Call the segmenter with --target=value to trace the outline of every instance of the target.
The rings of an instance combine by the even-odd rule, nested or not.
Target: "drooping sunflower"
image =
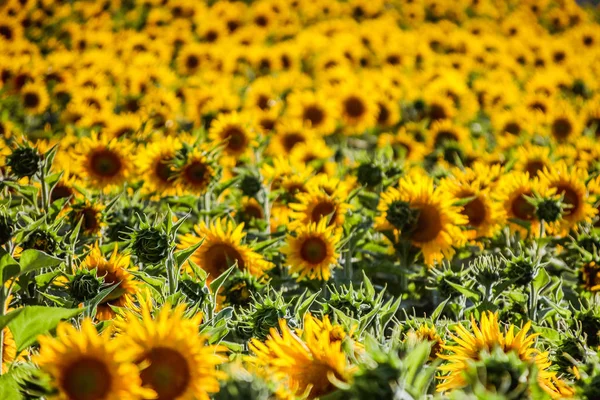
[[[90,137],[82,139],[75,149],[76,159],[75,171],[85,182],[94,187],[105,191],[109,191],[114,187],[125,183],[130,176],[132,171],[132,164],[130,155],[134,154],[133,145],[126,140],[111,140],[105,136],[99,137],[95,133]]]
[[[396,235],[407,239],[415,246],[421,248],[426,265],[431,266],[445,258],[451,258],[455,252],[454,246],[464,245],[466,238],[460,227],[468,223],[468,218],[461,213],[461,208],[454,205],[456,199],[439,187],[435,189],[432,178],[421,174],[413,176],[408,176],[401,179],[397,188],[391,186],[386,192],[382,193],[378,208],[379,215],[376,219],[376,228],[381,231],[394,231]]]
[[[341,347],[342,341],[332,336],[323,324],[310,321],[315,318],[308,313],[305,318],[304,330],[295,334],[284,319],[279,320],[279,331],[275,328],[271,328],[269,336],[264,343],[254,338],[248,345],[254,356],[248,358],[249,363],[255,368],[257,372],[280,385],[280,391],[290,396],[305,396],[309,399],[315,399],[334,391],[336,387],[331,381],[338,381],[347,382],[351,377],[354,369],[349,362]]]
[[[202,240],[202,245],[191,255],[191,260],[208,273],[208,281],[210,282],[218,277],[230,267],[236,265],[240,270],[247,271],[257,277],[263,277],[266,271],[272,268],[272,264],[254,251],[247,245],[242,243],[245,236],[243,223],[236,227],[232,221],[224,218],[217,220],[211,224],[202,223],[193,227],[195,234],[186,234],[180,237],[179,247],[183,249],[194,245]]]
[[[95,270],[97,277],[103,277],[104,284],[108,286],[117,286],[97,307],[97,313],[96,317],[100,320],[107,320],[112,318],[116,315],[110,306],[123,307],[130,301],[132,297],[139,292],[139,286],[134,277],[129,271],[130,267],[130,256],[119,254],[118,249],[116,245],[109,259],[103,256],[97,242],[79,267],[80,270]]]
[[[224,142],[224,154],[233,157],[237,159],[243,155],[251,148],[256,145],[255,140],[257,129],[253,124],[251,116],[246,113],[238,113],[235,112],[227,114],[222,114],[216,119],[212,121],[209,131],[209,137],[215,143]]]
[[[178,151],[182,146],[181,142],[176,138],[170,136],[166,136],[150,144],[139,152],[135,160],[139,173],[144,179],[142,190],[144,194],[153,194],[163,196],[170,196],[178,194],[178,188],[175,182],[174,163]]]
[[[522,361],[534,363],[538,369],[538,385],[553,398],[572,397],[573,391],[566,384],[556,376],[556,372],[549,370],[551,364],[548,358],[548,352],[541,352],[534,347],[534,341],[539,334],[526,335],[531,326],[531,322],[527,322],[515,335],[515,326],[513,325],[503,332],[499,328],[498,315],[490,312],[484,312],[478,325],[472,316],[471,321],[471,332],[462,325],[458,323],[455,328],[457,335],[449,335],[457,345],[443,345],[442,348],[449,353],[438,353],[439,358],[449,361],[438,368],[443,374],[437,377],[441,380],[437,387],[437,392],[447,392],[467,386],[463,373],[468,367],[468,362],[479,360],[482,351],[492,352],[496,347],[507,353],[514,352]]]
[[[206,345],[207,338],[198,331],[202,316],[199,312],[190,319],[184,318],[185,304],[173,308],[167,303],[153,319],[148,307],[142,304],[140,318],[132,312],[127,313],[123,321],[118,321],[122,333],[119,337],[134,357],[141,370],[139,374],[143,386],[156,392],[158,400],[169,400],[173,399],[186,400],[209,400],[209,394],[219,392],[219,380],[225,378],[225,373],[215,368],[226,360],[222,353],[227,349],[221,346]]]
[[[99,335],[91,320],[86,319],[82,322],[80,332],[68,322],[62,322],[58,325],[55,338],[43,336],[38,339],[40,346],[40,353],[32,360],[52,377],[53,383],[58,392],[54,398],[61,400],[133,400],[154,398],[154,391],[142,388],[138,369],[133,362],[133,353],[131,348],[123,345],[121,340],[112,338],[111,329],[106,329]]]
[[[576,229],[578,224],[585,222],[591,222],[592,218],[596,215],[597,211],[593,205],[586,186],[588,178],[588,172],[581,168],[575,167],[569,168],[568,164],[564,161],[560,161],[547,168],[540,174],[542,183],[546,185],[549,189],[555,190],[557,195],[563,195],[563,201],[567,207],[564,212],[561,225],[556,233],[566,233],[570,229]]]
[[[331,267],[335,266],[339,254],[336,251],[336,246],[339,242],[341,238],[341,233],[340,229],[334,226],[328,226],[326,219],[322,219],[317,223],[311,223],[298,229],[294,237],[288,234],[286,240],[286,244],[280,251],[286,255],[287,262],[290,266],[290,272],[299,274],[298,281],[305,278],[322,280],[326,281],[330,279],[331,275]]]

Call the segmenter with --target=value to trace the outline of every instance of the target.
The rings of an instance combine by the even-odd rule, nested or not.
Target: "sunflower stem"
[[[7,296],[7,289],[3,283],[0,293],[0,317],[4,317],[6,308],[5,304]],[[2,370],[3,364],[3,357],[2,357],[4,350],[3,346],[4,340],[4,327],[0,331],[0,375],[4,374]]]
[[[42,210],[46,213],[48,210],[48,199],[49,195],[47,186],[46,177],[44,170],[43,169],[40,173],[41,188],[42,202]]]

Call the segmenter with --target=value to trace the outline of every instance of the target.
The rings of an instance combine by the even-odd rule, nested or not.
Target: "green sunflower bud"
[[[539,220],[542,220],[550,223],[561,219],[563,211],[563,207],[562,203],[558,200],[554,199],[543,199],[536,205],[536,209],[535,213]]]
[[[517,399],[524,399],[529,398],[528,394],[530,385],[532,376],[531,366],[519,359],[519,357],[513,353],[506,354],[501,351],[497,351],[489,355],[484,355],[482,360],[472,363],[466,372],[466,377],[471,389],[479,393],[483,390],[493,393],[504,394],[506,398]]]
[[[372,187],[379,185],[383,179],[383,173],[380,167],[379,167],[374,164],[366,163],[360,165],[357,171],[357,176],[359,183],[365,186]]]
[[[0,213],[0,245],[4,245],[12,238],[14,231],[14,222],[10,216],[4,213]]]
[[[505,272],[508,279],[513,279],[515,284],[519,286],[526,286],[533,280],[536,270],[535,266],[532,261],[521,257],[510,261],[509,261]]]
[[[7,164],[18,178],[26,177],[30,177],[37,173],[41,169],[42,158],[38,151],[31,147],[19,147],[13,151],[11,155],[8,157]]]
[[[261,182],[258,177],[248,174],[243,177],[240,183],[240,187],[244,195],[251,197],[253,197],[261,190],[262,186]]]
[[[26,241],[23,243],[22,247],[25,249],[33,249],[42,251],[48,254],[55,255],[55,253],[59,248],[59,244],[57,239],[53,233],[45,230],[36,229],[28,236]]]
[[[225,306],[232,306],[243,307],[247,305],[251,302],[251,295],[260,293],[265,286],[259,283],[256,277],[247,272],[236,271],[235,275],[226,281],[223,286],[220,293],[224,297],[223,304]]]
[[[586,335],[586,342],[589,347],[595,347],[600,346],[600,315],[593,309],[589,309],[591,310],[580,311],[575,314],[575,318],[573,322],[572,328],[576,329],[579,324],[581,325],[581,329],[582,333]]]
[[[391,399],[395,397],[395,387],[392,386],[396,384],[401,374],[401,370],[397,366],[390,362],[378,363],[375,368],[362,369],[354,377],[351,388],[348,391],[346,399],[357,400],[386,399]]]
[[[235,400],[239,399],[258,400],[267,400],[273,398],[272,394],[267,385],[264,381],[255,375],[233,365],[227,371],[229,379],[221,381],[221,386],[219,392],[214,395],[215,400]]]
[[[90,272],[82,272],[75,275],[69,285],[69,293],[77,301],[81,302],[93,299],[100,292],[104,279],[96,277],[96,275]]]
[[[409,203],[404,201],[399,200],[391,203],[388,208],[386,218],[388,222],[401,231],[403,231],[407,228],[414,227],[418,221],[419,215],[419,211],[411,208]]]
[[[206,299],[208,298],[209,292],[205,284],[202,282],[197,281],[190,278],[183,278],[179,284],[179,288],[182,292],[192,303],[197,304],[203,304]]]
[[[169,250],[169,241],[166,234],[155,228],[146,228],[139,231],[134,235],[134,239],[132,247],[134,253],[141,262],[148,264],[156,264],[163,260],[167,257]]]

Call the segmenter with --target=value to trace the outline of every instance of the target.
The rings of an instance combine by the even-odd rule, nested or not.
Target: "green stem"
[[[3,286],[0,290],[0,317],[4,317],[6,309],[6,304],[5,304],[7,296],[7,289]],[[2,365],[3,361],[2,359],[4,348],[3,349],[4,335],[4,328],[0,330],[0,375],[2,375]]]
[[[48,199],[49,195],[46,181],[46,177],[44,171],[41,171],[40,173],[42,201],[42,207],[43,211],[47,213],[48,209]]]

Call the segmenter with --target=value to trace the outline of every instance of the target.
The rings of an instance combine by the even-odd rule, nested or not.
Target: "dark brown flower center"
[[[485,205],[481,198],[476,197],[464,206],[463,211],[463,215],[467,216],[469,225],[475,227],[479,227],[486,219],[487,214]]]
[[[325,118],[325,113],[321,108],[316,105],[310,105],[305,108],[303,114],[303,118],[305,121],[309,121],[312,127],[316,127],[322,124]]]
[[[322,218],[331,216],[331,220],[330,224],[334,223],[337,213],[336,205],[329,201],[322,201],[315,206],[312,211],[311,216],[311,222],[319,222]]]
[[[23,97],[23,102],[25,107],[28,108],[36,108],[40,103],[40,99],[39,94],[31,92],[27,92]]]
[[[204,266],[211,275],[211,278],[214,279],[221,275],[226,270],[237,262],[237,268],[244,271],[245,264],[241,254],[233,247],[227,244],[215,244],[208,249],[205,255],[207,265]]]
[[[240,152],[246,147],[247,141],[245,133],[238,127],[230,127],[225,130],[223,137],[228,140],[227,145],[228,149],[234,152]]]
[[[562,184],[564,185],[559,185],[555,186],[558,195],[562,195],[564,203],[570,207],[565,210],[565,214],[572,214],[577,212],[580,206],[580,202],[579,197],[576,191],[570,186],[566,184]]]
[[[343,104],[346,114],[352,118],[358,118],[364,115],[366,108],[364,102],[359,97],[351,96],[345,99]]]
[[[423,243],[431,241],[437,238],[437,237],[442,230],[442,223],[439,211],[433,206],[428,205],[420,209],[419,216],[412,234],[411,235],[412,240],[419,243]]]
[[[511,210],[514,216],[519,219],[527,221],[530,221],[534,219],[535,207],[529,203],[525,197],[526,194],[528,197],[532,193],[525,193],[520,195],[514,200],[511,206]]]
[[[102,149],[93,152],[90,158],[90,164],[92,172],[93,173],[98,176],[106,178],[110,178],[114,177],[120,173],[123,166],[121,160],[118,155],[109,149]]]
[[[529,175],[533,177],[537,176],[538,172],[543,170],[546,166],[546,165],[543,161],[539,160],[532,160],[528,161],[525,167],[525,171],[529,173]]]
[[[191,382],[191,376],[190,367],[185,357],[175,350],[164,347],[156,347],[149,352],[144,359],[149,362],[149,366],[140,372],[143,385],[147,385],[156,391],[158,400],[170,400],[175,399],[182,395],[187,389]]]
[[[282,141],[283,146],[286,151],[289,152],[294,148],[297,144],[305,142],[305,138],[299,133],[288,133],[283,136]]]
[[[327,245],[321,238],[313,237],[305,240],[301,247],[300,252],[302,259],[312,264],[318,264],[325,260],[327,256]]]
[[[97,400],[104,399],[111,390],[112,380],[111,373],[105,364],[101,361],[93,358],[84,357],[74,361],[67,366],[64,371],[61,380],[60,385],[69,398],[73,400]]]
[[[573,130],[573,126],[569,120],[565,118],[559,118],[554,120],[551,128],[552,134],[557,140],[562,141],[568,138],[571,134]]]

